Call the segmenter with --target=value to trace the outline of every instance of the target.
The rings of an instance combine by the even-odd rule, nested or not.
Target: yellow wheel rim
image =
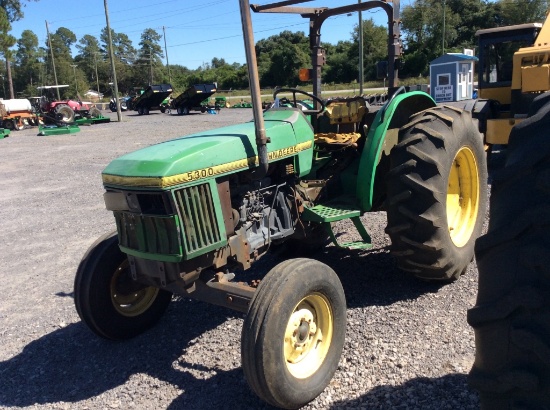
[[[110,287],[111,301],[116,311],[120,314],[127,317],[134,317],[142,314],[149,309],[158,295],[159,289],[155,287],[145,287],[137,290],[123,291],[120,288],[121,281],[125,279],[123,275],[127,275],[128,266],[128,262],[124,261],[116,270],[111,280]]]
[[[313,293],[300,301],[293,310],[286,327],[284,339],[284,352],[287,368],[294,378],[304,379],[314,374],[320,367],[327,355],[331,343],[333,332],[333,317],[328,298],[318,293]]]
[[[452,241],[458,247],[464,246],[470,239],[477,221],[479,206],[479,177],[478,166],[473,151],[467,147],[462,147],[455,156],[451,167],[448,184],[447,199],[446,208],[449,233]]]

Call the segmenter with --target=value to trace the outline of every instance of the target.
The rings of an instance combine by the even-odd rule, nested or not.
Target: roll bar
[[[383,0],[369,0],[362,3],[353,3],[348,5],[330,8],[326,7],[296,7],[295,5],[309,2],[314,0],[286,0],[263,5],[250,5],[249,0],[239,0],[248,71],[254,118],[256,139],[260,169],[257,173],[256,178],[262,178],[267,171],[268,162],[266,145],[269,141],[266,135],[265,126],[263,119],[259,79],[250,10],[259,13],[284,13],[297,14],[309,19],[309,32],[313,82],[313,94],[321,98],[321,68],[326,63],[325,51],[321,46],[321,28],[323,24],[329,17],[377,8],[382,8],[388,16],[388,69],[389,73],[388,84],[390,89],[397,87],[398,72],[397,61],[400,57],[402,50],[400,38],[400,17],[399,10],[400,0],[387,1]]]

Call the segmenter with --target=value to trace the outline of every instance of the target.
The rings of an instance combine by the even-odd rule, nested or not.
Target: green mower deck
[[[10,135],[10,130],[5,128],[0,128],[0,139],[2,139]]]
[[[75,133],[80,132],[79,125],[74,125],[58,126],[39,126],[39,131],[38,136],[47,136],[56,135],[71,134]]]
[[[78,125],[85,125],[101,123],[106,123],[110,122],[110,118],[100,115],[101,116],[90,118],[81,118],[74,121]]]

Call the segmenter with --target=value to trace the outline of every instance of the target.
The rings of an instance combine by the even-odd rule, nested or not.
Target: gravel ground
[[[158,325],[143,335],[121,344],[96,338],[80,321],[73,305],[73,278],[81,257],[98,236],[115,228],[112,215],[104,209],[100,172],[111,160],[122,154],[157,142],[198,131],[250,120],[251,110],[222,110],[219,115],[198,114],[182,117],[155,112],[146,117],[123,112],[123,122],[82,127],[80,134],[39,137],[35,128],[12,132],[11,136],[0,141],[0,216],[1,226],[0,276],[3,296],[0,301],[0,402],[1,408],[152,409],[248,409],[269,408],[248,389],[240,363],[240,335],[244,315],[188,299],[175,299]],[[399,271],[387,250],[390,241],[384,232],[386,221],[384,213],[366,214],[364,220],[376,246],[372,251],[343,252],[331,246],[314,256],[332,267],[342,279],[348,305],[346,342],[338,370],[329,386],[307,409],[472,409],[479,407],[478,395],[467,387],[466,377],[474,359],[474,335],[466,321],[466,310],[474,305],[477,286],[477,269],[474,262],[460,280],[450,285],[436,285],[418,281]],[[255,269],[265,272],[280,261],[276,256],[263,258]],[[340,223],[337,230],[344,236],[354,236],[351,224]]]

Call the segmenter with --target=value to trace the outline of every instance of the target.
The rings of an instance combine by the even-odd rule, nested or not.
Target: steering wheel
[[[289,101],[293,107],[298,108],[298,102],[297,104],[296,94],[301,94],[306,96],[316,102],[320,104],[320,109],[312,109],[302,110],[303,113],[307,115],[320,114],[325,110],[325,104],[323,100],[313,94],[307,92],[299,89],[293,88],[280,88],[275,90],[273,96],[274,100],[276,99],[278,94],[285,92],[288,93],[292,93],[292,101]]]

